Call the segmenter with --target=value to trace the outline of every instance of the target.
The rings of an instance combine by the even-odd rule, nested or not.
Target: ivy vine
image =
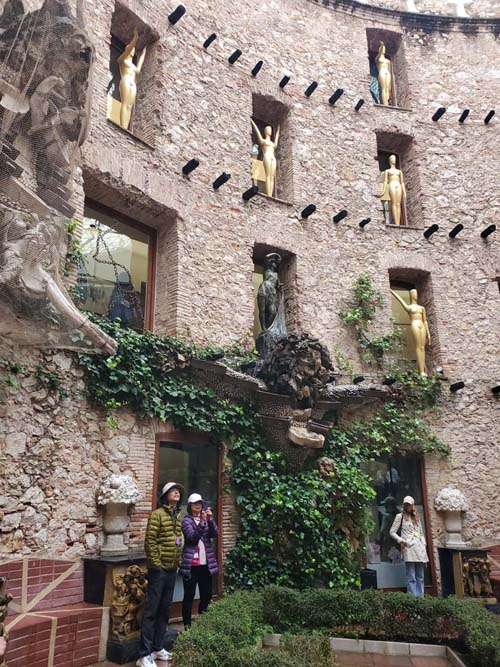
[[[135,331],[93,316],[102,328],[119,342],[117,354],[107,359],[99,355],[79,354],[79,362],[85,370],[89,398],[108,411],[110,420],[114,409],[128,407],[140,417],[155,417],[173,422],[176,426],[210,434],[214,442],[224,441],[230,445],[231,464],[229,474],[236,491],[241,523],[238,539],[227,560],[225,574],[228,589],[251,588],[273,583],[297,587],[320,585],[343,588],[358,583],[360,542],[369,525],[368,506],[375,495],[368,477],[362,470],[362,463],[383,455],[404,452],[435,452],[446,455],[447,450],[430,432],[420,415],[422,406],[428,407],[437,397],[436,381],[432,378],[417,379],[409,374],[404,381],[414,383],[409,394],[400,385],[391,401],[369,419],[334,428],[326,441],[324,453],[336,463],[330,478],[323,478],[314,463],[296,473],[290,470],[283,454],[270,450],[252,407],[220,398],[213,390],[193,382],[186,371],[188,357],[203,356],[204,352],[181,340],[152,333]]]

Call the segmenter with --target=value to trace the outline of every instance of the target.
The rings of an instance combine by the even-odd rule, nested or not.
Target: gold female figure
[[[378,69],[378,79],[380,90],[381,105],[389,106],[389,101],[391,94],[391,83],[392,79],[391,66],[391,61],[385,56],[386,48],[384,43],[381,40],[375,62]]]
[[[427,375],[426,371],[425,356],[425,349],[426,343],[431,347],[431,338],[428,325],[425,308],[418,304],[418,294],[415,288],[410,291],[410,304],[407,304],[395,291],[391,290],[392,294],[407,312],[409,314],[411,322],[411,331],[413,338],[415,344],[418,370],[421,375]]]
[[[384,180],[380,199],[385,200],[389,199],[391,203],[392,222],[396,225],[401,225],[401,209],[403,198],[406,198],[406,191],[402,171],[396,168],[396,156],[392,154],[389,158],[390,168],[384,171]]]
[[[146,48],[144,48],[139,58],[137,65],[134,64],[133,59],[138,38],[138,33],[136,29],[132,39],[118,59],[120,70],[121,78],[119,87],[121,103],[120,116],[120,125],[125,129],[129,128],[132,110],[135,103],[137,91],[136,79],[142,68],[146,53]]]
[[[258,142],[263,154],[263,165],[266,176],[265,187],[265,194],[269,196],[273,196],[276,171],[277,166],[276,155],[276,151],[278,144],[280,132],[280,127],[277,128],[274,141],[271,139],[272,133],[272,126],[266,126],[264,130],[264,137],[263,137],[253,119],[250,119],[256,134]]]

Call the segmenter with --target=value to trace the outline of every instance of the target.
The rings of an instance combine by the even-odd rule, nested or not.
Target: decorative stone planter
[[[126,475],[114,474],[101,481],[96,494],[96,504],[103,507],[103,522],[104,542],[100,550],[102,555],[111,556],[123,555],[128,553],[128,548],[124,541],[124,534],[129,524],[129,508],[139,500],[139,491],[133,479]]]
[[[463,526],[462,513],[468,510],[467,500],[461,491],[453,487],[445,487],[440,491],[436,497],[434,505],[436,510],[443,513],[446,533],[445,542],[445,546],[449,547],[456,546],[463,546],[466,544],[461,536]]]

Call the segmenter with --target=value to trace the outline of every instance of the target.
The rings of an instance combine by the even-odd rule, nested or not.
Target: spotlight
[[[490,110],[484,120],[484,123],[487,124],[489,123],[495,114],[495,110]]]
[[[228,181],[231,177],[231,175],[224,172],[214,180],[213,184],[213,188],[216,190],[219,188]]]
[[[500,395],[500,385],[497,385],[491,389],[492,393],[496,396]]]
[[[252,186],[252,187],[245,191],[242,195],[243,200],[248,201],[255,196],[258,192],[258,186]]]
[[[182,173],[187,176],[189,174],[196,169],[199,165],[199,161],[195,159],[191,159],[184,165],[182,169]]]
[[[372,218],[367,218],[360,221],[359,226],[363,229],[366,225],[370,223],[371,219]]]
[[[239,58],[242,55],[242,51],[239,49],[237,49],[229,56],[228,61],[230,64],[234,64]]]
[[[383,380],[382,384],[387,386],[391,386],[396,383],[396,379],[392,377],[388,377]]]
[[[279,87],[283,89],[288,83],[290,80],[290,76],[286,75],[285,74],[279,83]]]
[[[343,94],[344,90],[340,88],[333,93],[329,99],[329,103],[333,106]]]
[[[460,117],[459,116],[459,121],[460,123],[464,123],[470,112],[470,110],[469,109],[465,109],[462,113]]]
[[[445,113],[447,108],[441,107],[437,109],[437,111],[433,114],[432,119],[434,121],[438,121]]]
[[[217,36],[216,33],[212,33],[205,41],[203,44],[203,48],[207,49],[215,40]]]
[[[355,111],[359,111],[364,104],[365,103],[364,99],[360,98],[354,107]]]
[[[337,223],[344,219],[348,214],[347,210],[343,209],[333,217],[333,222],[336,223]]]
[[[480,234],[481,238],[485,239],[496,230],[496,225],[492,224],[485,228]]]
[[[353,384],[358,384],[364,381],[365,380],[364,376],[357,376],[353,378]]]
[[[305,91],[304,93],[306,97],[310,97],[314,91],[315,91],[318,86],[318,83],[315,81],[313,81],[308,87]]]
[[[436,232],[438,231],[439,227],[437,224],[434,224],[432,225],[424,231],[424,237],[428,239],[429,238]]]
[[[450,392],[455,393],[459,391],[465,387],[465,383],[462,381],[458,381],[460,382],[456,382],[450,385]]]
[[[264,61],[263,60],[259,60],[255,65],[251,71],[252,76],[256,77],[257,75],[261,69],[264,63]]]
[[[175,25],[182,17],[186,12],[186,8],[181,4],[177,6],[177,8],[168,16],[168,20],[171,25]]]
[[[460,223],[456,225],[455,225],[453,229],[449,232],[449,236],[450,238],[454,238],[464,229],[464,225]]]
[[[316,211],[316,207],[314,204],[310,204],[304,208],[301,213],[301,218],[306,219]]]

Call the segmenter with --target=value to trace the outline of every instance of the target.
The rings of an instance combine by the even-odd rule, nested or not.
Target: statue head
[[[389,156],[389,163],[391,168],[395,168],[396,166],[397,158],[395,154]]]
[[[410,292],[410,297],[411,303],[417,304],[418,302],[418,293],[416,289],[411,289]]]
[[[385,55],[386,50],[385,43],[382,41],[380,41],[379,44],[379,52],[378,50],[379,55]]]
[[[282,260],[281,255],[277,253],[268,253],[265,258],[265,268],[270,269],[277,272],[280,264]]]
[[[264,134],[266,138],[271,138],[272,134],[272,127],[270,126],[266,126],[264,129]]]

